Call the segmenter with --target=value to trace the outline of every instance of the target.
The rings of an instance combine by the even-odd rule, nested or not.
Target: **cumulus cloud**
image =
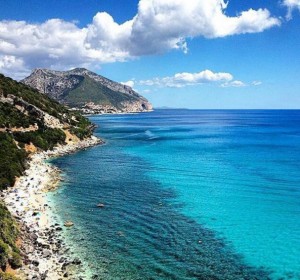
[[[195,37],[216,38],[240,34],[261,32],[271,27],[280,25],[279,19],[272,17],[267,9],[263,9],[242,11],[234,17],[226,14],[227,4],[222,0],[191,0],[187,1],[179,0],[139,0],[137,13],[133,18],[119,25],[107,12],[100,12],[95,15],[91,23],[85,27],[79,28],[75,22],[69,22],[59,19],[51,19],[43,23],[35,24],[22,21],[0,21],[0,54],[2,61],[0,65],[0,71],[10,75],[28,71],[36,67],[43,67],[61,69],[67,69],[78,66],[89,67],[93,69],[104,63],[126,60],[145,55],[162,53],[174,49],[181,50],[186,53],[188,49],[187,39]],[[21,71],[11,71],[12,67],[3,57],[15,58],[16,69],[22,64]]]
[[[291,19],[292,17],[292,12],[294,9],[298,9],[300,12],[300,0],[285,0],[283,1],[283,5],[285,5],[288,9],[287,19]]]
[[[140,0],[138,13],[132,22],[132,28],[130,49],[133,54],[139,55],[163,52],[170,49],[178,49],[187,50],[186,38],[201,36],[208,38],[216,38],[239,34],[260,32],[273,26],[280,24],[279,20],[270,16],[269,10],[263,9],[243,11],[236,16],[232,17],[227,16],[225,12],[227,5],[223,0],[192,0],[188,1],[176,0]]]
[[[206,70],[196,73],[187,73],[189,72],[178,73],[173,76],[160,78],[155,78],[147,80],[143,80],[138,82],[139,85],[149,86],[164,87],[171,87],[180,88],[188,86],[201,84],[208,83],[221,83],[219,82],[227,83],[233,80],[233,76],[229,73],[222,73],[224,72],[215,73],[210,70]]]

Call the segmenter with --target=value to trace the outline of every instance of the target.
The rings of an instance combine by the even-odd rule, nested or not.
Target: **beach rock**
[[[50,245],[48,244],[42,244],[42,248],[46,249],[50,249]]]
[[[61,270],[64,271],[66,270],[66,267],[71,263],[68,262],[67,262],[63,263],[63,265],[61,266]]]
[[[45,271],[45,272],[40,275],[41,279],[42,280],[46,280],[47,278],[48,270]]]
[[[35,260],[34,259],[31,263],[35,266],[39,266],[39,261]]]
[[[30,235],[30,239],[33,240],[37,240],[38,238],[38,237],[35,233],[31,233]]]
[[[65,259],[67,258],[61,257],[58,262],[61,263],[62,263],[67,260]]]
[[[75,258],[72,263],[76,265],[80,265],[82,263],[80,259],[79,258]]]
[[[51,256],[51,251],[49,250],[44,250],[43,252],[43,256],[46,257],[46,258]]]

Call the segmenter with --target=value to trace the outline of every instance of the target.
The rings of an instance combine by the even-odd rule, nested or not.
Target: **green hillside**
[[[95,104],[99,104],[111,106],[115,106],[116,108],[121,109],[121,102],[128,101],[128,102],[133,101],[137,99],[135,96],[122,93],[114,91],[105,86],[98,82],[87,76],[84,76],[83,78],[76,88],[69,91],[65,93],[65,97],[64,101],[71,106],[81,106],[88,102],[94,102]]]

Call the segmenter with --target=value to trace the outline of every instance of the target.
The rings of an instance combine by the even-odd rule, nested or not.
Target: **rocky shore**
[[[50,158],[64,155],[99,144],[103,144],[103,141],[93,136],[91,138],[71,144],[55,147],[53,151],[39,152],[30,156],[28,163],[29,167],[25,172],[24,176],[18,179],[14,187],[8,189],[2,192],[1,196],[11,213],[19,223],[21,232],[19,243],[24,263],[23,267],[17,271],[17,275],[22,279],[34,279],[38,280],[47,279],[81,279],[78,273],[81,269],[81,260],[77,258],[71,258],[70,249],[66,247],[61,235],[64,225],[56,223],[51,219],[51,209],[46,200],[46,192],[57,187],[60,180],[60,170],[45,161]]]

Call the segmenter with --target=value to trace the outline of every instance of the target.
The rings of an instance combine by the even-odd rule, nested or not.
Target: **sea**
[[[75,226],[63,231],[65,241],[73,253],[82,260],[85,268],[81,276],[85,279],[120,279],[125,280],[148,279],[178,279],[182,280],[203,279],[277,279],[300,279],[300,111],[294,110],[200,110],[170,109],[138,114],[110,115],[97,115],[88,117],[97,125],[95,135],[105,140],[105,144],[52,160],[53,164],[62,170],[64,179],[57,190],[47,195],[56,221],[72,220]],[[96,206],[104,203],[104,207]]]

